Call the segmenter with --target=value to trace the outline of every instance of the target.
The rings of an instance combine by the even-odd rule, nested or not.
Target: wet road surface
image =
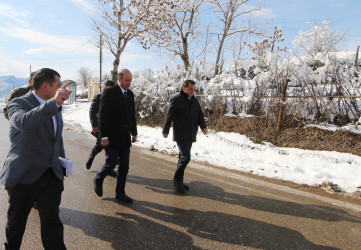
[[[132,204],[119,203],[115,198],[115,177],[106,177],[104,184],[104,195],[100,198],[96,196],[93,190],[93,178],[104,162],[104,151],[95,158],[92,169],[88,170],[84,167],[89,153],[96,140],[88,134],[79,133],[67,127],[64,131],[64,137],[66,156],[74,162],[74,176],[66,178],[61,208],[61,218],[64,224],[65,242],[68,249],[361,249],[361,204],[346,202],[306,192],[243,175],[239,173],[194,163],[188,165],[185,176],[185,183],[189,184],[190,190],[183,196],[174,193],[172,180],[177,158],[135,147],[131,149],[131,160],[126,189],[127,194],[135,200]],[[23,240],[22,249],[42,249],[40,235],[39,218],[36,210],[32,210],[29,216],[27,227]],[[9,149],[7,129],[9,123],[1,116],[0,121],[0,164],[2,165]],[[0,245],[4,243],[7,203],[7,194],[3,187],[0,187]]]

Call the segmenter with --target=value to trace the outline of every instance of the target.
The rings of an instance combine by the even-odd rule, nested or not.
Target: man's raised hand
[[[69,80],[68,82],[58,89],[56,93],[54,98],[56,103],[59,105],[62,105],[65,100],[67,100],[72,92],[73,91],[69,90],[66,89],[71,82]]]

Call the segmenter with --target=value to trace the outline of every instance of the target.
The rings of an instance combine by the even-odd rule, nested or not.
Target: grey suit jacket
[[[41,105],[31,91],[23,96],[12,100],[8,107],[8,111],[10,124],[9,134],[11,145],[10,150],[0,173],[0,184],[9,187],[13,187],[18,184],[29,184],[34,182],[51,166],[55,174],[60,180],[64,180],[64,175],[61,167],[59,163],[59,156],[65,157],[62,135],[63,125],[62,115],[54,99],[50,99],[46,103]],[[49,119],[56,114],[57,122],[57,131],[55,136]]]

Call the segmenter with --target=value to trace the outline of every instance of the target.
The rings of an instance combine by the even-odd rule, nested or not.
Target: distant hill
[[[16,88],[28,85],[28,78],[16,78],[16,77],[12,75],[8,75],[6,76],[0,76],[0,98],[4,98],[5,96],[9,95],[13,88]]]

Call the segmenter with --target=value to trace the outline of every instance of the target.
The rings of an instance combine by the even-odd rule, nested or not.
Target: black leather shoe
[[[117,172],[114,170],[112,170],[109,174],[109,176],[116,177],[117,177]]]
[[[125,194],[121,194],[123,195],[117,195],[116,198],[117,200],[122,201],[128,203],[132,203],[133,201],[133,199]]]
[[[185,190],[189,190],[189,186],[183,183],[182,183],[184,191]]]
[[[98,180],[94,179],[94,189],[96,194],[100,197],[102,197],[103,193],[103,191],[102,182],[101,182]]]
[[[94,159],[94,157],[89,157],[88,161],[86,163],[86,169],[90,169],[93,161]]]
[[[185,193],[182,182],[181,182],[174,180],[173,180],[175,191],[180,194],[184,194]]]

